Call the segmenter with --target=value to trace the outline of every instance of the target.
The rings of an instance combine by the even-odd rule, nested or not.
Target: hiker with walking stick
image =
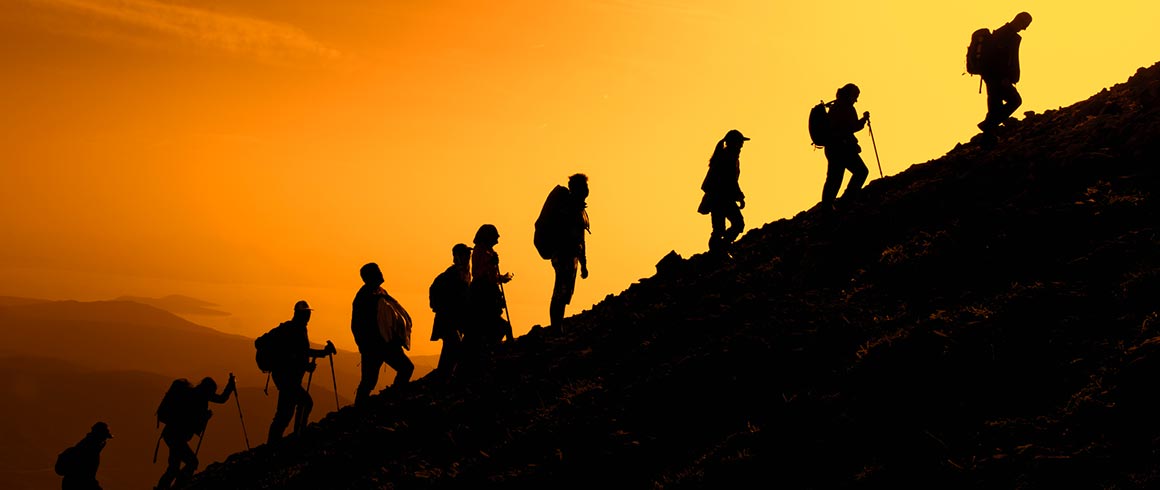
[[[198,450],[212,412],[207,406],[211,402],[219,404],[226,403],[236,388],[235,377],[231,374],[228,383],[221,393],[217,393],[217,383],[210,377],[203,378],[197,387],[184,378],[173,381],[157,409],[158,424],[165,424],[160,440],[164,441],[169,451],[167,467],[155,488],[164,489],[179,485],[193,476],[199,465],[196,452],[189,447],[189,442],[195,434],[199,435]],[[155,449],[154,462],[157,454]]]
[[[841,199],[843,206],[848,206],[856,199],[869,173],[868,169],[860,156],[861,148],[854,133],[863,129],[869,122],[869,112],[864,112],[860,119],[854,106],[860,94],[860,90],[855,84],[849,83],[836,90],[836,100],[831,103],[828,111],[829,129],[829,139],[824,148],[827,164],[826,178],[823,186],[820,206],[823,211],[832,211],[836,209],[835,201],[846,170],[851,171],[851,177]]]
[[[295,305],[292,319],[280,324],[265,335],[273,335],[268,349],[272,351],[269,369],[273,381],[279,393],[276,410],[270,426],[267,440],[269,444],[282,438],[292,419],[294,423],[292,433],[298,434],[308,423],[313,401],[306,389],[302,385],[302,376],[308,372],[312,373],[316,367],[316,359],[332,353],[336,350],[329,340],[324,349],[314,349],[310,347],[307,329],[312,310],[306,301],[298,301]]]
[[[403,350],[410,350],[412,321],[409,315],[397,300],[388,294],[382,285],[385,281],[382,271],[376,263],[372,262],[364,265],[359,271],[363,284],[357,292],[352,303],[351,330],[360,353],[361,377],[355,396],[355,405],[362,405],[366,403],[379,378],[379,369],[384,363],[396,371],[396,375],[390,387],[397,388],[410,382],[415,366]]]
[[[496,227],[490,224],[484,224],[477,231],[473,241],[474,245],[471,258],[472,278],[469,290],[471,318],[464,334],[464,344],[477,354],[481,348],[501,343],[505,339],[512,340],[511,325],[503,316],[507,303],[502,290],[502,285],[511,281],[514,275],[510,273],[500,274],[498,253],[493,249],[498,242],[500,236]]]

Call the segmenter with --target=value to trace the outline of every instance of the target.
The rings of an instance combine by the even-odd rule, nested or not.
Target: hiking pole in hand
[[[199,435],[199,440],[197,445],[195,449],[195,456],[197,456],[199,452],[201,446],[204,439],[204,435],[207,429],[203,429]]]
[[[234,382],[235,387],[233,392],[237,407],[241,424],[243,431],[244,438],[247,450],[251,449],[250,444],[248,440],[248,435],[244,421],[244,419],[237,388]],[[233,373],[230,373],[230,378],[233,382],[234,377]]]
[[[336,350],[330,340],[327,341],[327,346],[330,350],[330,354],[328,356],[332,373],[332,381],[333,385],[336,404],[336,410],[341,409],[337,392],[337,385],[334,365],[333,360],[333,356]]]
[[[503,308],[505,313],[507,324],[507,331],[503,334],[510,340],[514,340],[514,335],[512,332],[512,326],[510,318],[510,310],[507,303],[506,299],[506,295],[504,291],[503,285],[503,281],[499,281],[499,286],[501,294],[501,299],[503,303]]]
[[[872,144],[875,152],[876,160],[880,173],[880,178],[884,177],[883,176],[882,170],[876,147],[876,144],[871,124],[867,112],[867,127],[872,140]]]

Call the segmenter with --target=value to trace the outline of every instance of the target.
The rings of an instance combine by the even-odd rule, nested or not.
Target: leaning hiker
[[[701,214],[709,214],[711,218],[711,235],[708,243],[710,252],[723,254],[728,257],[730,246],[743,231],[745,224],[741,211],[745,206],[745,197],[739,185],[740,166],[739,155],[745,141],[751,140],[738,130],[734,129],[729,131],[716,145],[709,161],[709,167],[701,186],[704,195],[698,210]]]
[[[114,438],[105,422],[97,422],[92,427],[90,431],[75,445],[68,448],[58,455],[54,468],[56,473],[62,476],[62,490],[102,490],[96,477],[100,462],[100,454],[106,444],[107,440]]]
[[[293,317],[274,328],[267,335],[276,334],[280,361],[270,370],[271,376],[278,391],[278,397],[276,410],[268,432],[268,444],[280,440],[292,419],[294,423],[292,434],[299,434],[308,423],[313,401],[307,390],[301,385],[304,374],[315,371],[317,358],[335,354],[336,350],[333,344],[328,340],[324,349],[311,349],[307,329],[312,310],[306,301],[298,301],[294,307]]]
[[[212,412],[208,407],[209,402],[221,404],[226,402],[235,389],[235,381],[232,374],[225,388],[218,395],[216,382],[210,377],[204,377],[197,386],[193,386],[189,381],[183,378],[174,381],[156,411],[158,422],[165,424],[161,437],[169,451],[168,464],[155,489],[167,489],[183,483],[193,476],[199,465],[196,452],[188,445],[194,434],[203,435]]]
[[[985,134],[990,134],[1002,123],[1007,120],[1022,103],[1021,97],[1015,86],[1020,80],[1019,49],[1021,38],[1019,33],[1030,25],[1032,18],[1028,12],[1019,12],[1013,20],[994,30],[988,40],[982,65],[983,72],[981,75],[987,89],[987,114],[985,119],[977,125]]]
[[[470,261],[472,248],[460,242],[452,247],[453,264],[436,277],[429,288],[429,304],[434,314],[431,341],[442,341],[442,346],[437,366],[434,372],[437,377],[448,378],[453,375],[461,355],[461,346],[464,327],[469,315],[469,287],[471,278]]]
[[[857,112],[854,106],[860,94],[860,90],[853,82],[843,86],[836,91],[836,99],[831,105],[828,113],[830,125],[830,141],[825,147],[824,153],[827,160],[827,170],[820,205],[822,210],[829,211],[835,209],[835,201],[846,171],[851,171],[851,177],[842,196],[843,203],[855,200],[870,171],[860,156],[861,149],[854,133],[862,130],[869,120],[869,112],[864,112],[861,118],[857,117]]]
[[[411,319],[395,298],[391,297],[382,286],[385,281],[381,270],[377,264],[372,262],[364,265],[360,270],[360,276],[363,282],[352,303],[351,330],[361,356],[361,379],[355,394],[355,405],[364,405],[378,382],[379,370],[384,363],[397,372],[391,387],[400,387],[410,382],[415,366],[404,351],[410,349]]]

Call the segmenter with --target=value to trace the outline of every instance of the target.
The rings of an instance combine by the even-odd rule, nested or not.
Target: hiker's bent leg
[[[369,347],[367,352],[361,352],[361,379],[356,391],[355,400],[356,404],[366,400],[378,382],[379,370],[382,363],[381,357],[376,353],[369,352]]]
[[[299,388],[297,403],[297,409],[295,415],[293,433],[298,434],[308,425],[310,416],[313,406],[313,399],[305,389]]]
[[[710,251],[718,251],[724,244],[723,238],[726,230],[726,213],[722,210],[720,205],[715,204],[710,214],[712,230],[708,245]]]
[[[823,185],[821,202],[825,205],[831,205],[836,197],[840,188],[844,174],[845,168],[840,162],[840,156],[838,151],[827,147],[824,151],[827,161],[827,169],[825,181]]]
[[[996,123],[1004,121],[1012,115],[1022,103],[1022,99],[1014,85],[1010,83],[1006,83],[1003,88],[1002,98],[1004,103],[1002,109],[1001,117],[996,121]]]
[[[855,153],[850,155],[845,165],[846,169],[850,170],[852,175],[850,180],[843,195],[843,199],[850,198],[855,198],[864,184],[869,174],[869,170],[862,159],[858,154]]]
[[[278,396],[275,414],[271,423],[268,436],[268,444],[281,439],[285,431],[294,416],[296,407],[295,400],[295,396],[291,391],[294,385],[288,381],[280,384],[276,378],[275,383],[278,389]]]
[[[158,482],[156,488],[164,489],[172,487],[173,483],[180,473],[180,465],[182,460],[176,447],[185,444],[177,440],[166,437],[164,440],[168,450],[167,466],[165,471]]]
[[[726,245],[731,244],[744,230],[745,223],[740,208],[734,203],[728,210],[725,216],[729,223],[729,227],[725,231],[723,235],[723,240]]]
[[[384,354],[384,359],[387,365],[396,371],[396,375],[391,386],[394,387],[399,387],[408,383],[413,375],[415,367],[412,361],[406,355],[401,346],[396,344],[390,346]]]

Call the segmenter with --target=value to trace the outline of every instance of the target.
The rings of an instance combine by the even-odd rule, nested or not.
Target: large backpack
[[[76,454],[78,450],[75,445],[66,449],[59,454],[54,466],[54,470],[57,475],[64,476],[72,472],[76,464]]]
[[[821,101],[812,107],[809,114],[808,125],[808,129],[812,144],[816,147],[823,147],[830,143],[832,136],[832,128],[827,109],[827,104],[823,101]]]
[[[256,363],[261,372],[269,373],[286,365],[288,360],[288,345],[289,340],[287,331],[280,324],[255,339],[254,343],[256,351],[255,356]]]
[[[968,74],[975,75],[983,75],[991,69],[993,48],[991,45],[992,32],[987,28],[979,28],[972,33],[967,51],[966,60],[966,70]]]
[[[563,239],[562,235],[565,231],[560,216],[567,205],[569,193],[568,188],[557,184],[547,196],[540,213],[535,222],[533,241],[539,255],[546,260],[550,260],[556,253]]]
[[[195,396],[196,388],[187,378],[178,378],[173,381],[163,397],[156,411],[158,425],[163,423],[168,427],[178,427],[189,430],[197,435],[203,431],[212,413],[208,410],[199,412]]]

